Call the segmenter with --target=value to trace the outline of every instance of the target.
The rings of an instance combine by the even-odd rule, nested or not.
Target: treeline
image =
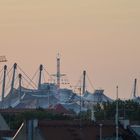
[[[26,120],[35,119],[41,120],[45,119],[50,120],[71,120],[72,118],[71,116],[67,116],[62,114],[60,114],[53,112],[47,111],[41,108],[38,108],[40,109],[36,109],[35,111],[27,111],[19,113],[10,113],[2,114],[2,115],[5,119],[7,123],[11,129],[18,129],[21,124]]]
[[[125,100],[127,101],[118,100],[118,106],[119,118],[122,119],[128,119],[132,121],[140,121],[140,104],[137,104],[139,103],[132,101],[134,100]],[[94,112],[96,120],[115,120],[116,108],[116,101],[115,101],[111,103],[110,102],[99,104],[94,105]],[[81,115],[83,119],[91,119],[91,111],[90,109],[86,112],[82,112]]]
[[[20,113],[10,114],[2,114],[5,119],[12,130],[13,129],[17,129],[21,125],[23,121],[31,119],[36,119],[43,120],[41,119],[54,120],[79,120],[77,119],[87,120],[91,121],[91,108],[93,107],[96,120],[115,120],[116,108],[116,101],[115,101],[111,103],[110,102],[99,104],[97,104],[91,107],[90,108],[87,112],[80,112],[78,115],[76,114],[72,116],[67,116],[63,114],[58,114],[54,112],[50,112],[45,110],[41,108],[37,109],[34,111],[27,111]],[[131,100],[124,101],[120,100],[118,100],[119,116],[119,118],[125,119],[129,119],[131,121],[140,121],[140,104],[137,103]]]

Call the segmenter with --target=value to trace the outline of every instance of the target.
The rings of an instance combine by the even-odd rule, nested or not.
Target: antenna
[[[66,74],[61,74],[60,65],[60,54],[58,53],[56,58],[57,60],[57,70],[56,74],[51,75],[54,76],[57,78],[57,86],[59,90],[60,88],[60,84],[61,78],[62,76],[66,76]]]

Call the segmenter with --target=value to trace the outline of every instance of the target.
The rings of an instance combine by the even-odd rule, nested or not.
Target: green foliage
[[[91,112],[91,110],[87,110],[87,112],[85,112],[83,111],[78,114],[78,118],[81,118],[83,120],[90,120]]]
[[[137,103],[131,100],[124,101],[120,100],[118,100],[119,116],[120,117],[125,119],[134,120],[140,121],[140,105]],[[115,120],[116,108],[116,101],[115,101],[111,103],[110,102],[106,102],[105,104],[105,102],[101,104],[98,104],[94,105],[95,116],[96,120]],[[81,118],[86,120],[90,120],[91,116],[91,110],[86,111],[88,112],[81,112],[79,116],[80,117],[81,115]]]
[[[42,109],[38,109],[34,111],[26,111],[21,113],[11,114],[3,114],[3,116],[10,127],[11,129],[15,129],[19,128],[19,127],[22,123],[23,121],[24,123],[24,120],[34,119],[43,120],[41,119],[54,120],[69,120],[72,118],[68,116],[64,116],[63,114],[57,114],[53,112],[49,112]]]
[[[123,100],[118,100],[119,116],[120,117],[131,120],[136,120],[140,121],[140,105],[137,103],[131,100],[121,101]],[[96,114],[95,112],[95,117],[99,120],[104,120],[108,119],[113,120],[115,119],[116,109],[116,102],[118,101],[113,101],[115,102],[109,103],[110,102],[104,103],[101,105],[100,104],[101,109],[100,107],[99,109],[99,104],[95,105],[95,107],[94,107]]]
[[[62,114],[57,114],[54,112],[53,111],[49,112],[41,108],[36,109],[38,110],[30,111],[26,111],[21,113],[9,114],[3,114],[4,117],[7,122],[12,129],[17,129],[21,124],[24,120],[34,119],[38,119],[40,120],[44,119],[51,120],[66,120],[77,119],[81,118],[83,120],[90,120],[91,118],[91,110],[89,110],[86,112],[81,112],[76,116],[74,116],[74,118],[66,116],[65,116]],[[140,105],[137,103],[131,100],[124,101],[120,100],[118,100],[119,112],[119,117],[123,117],[123,118],[136,121],[140,121]],[[115,101],[111,103],[110,102],[99,104],[94,105],[95,116],[96,120],[113,120],[115,119],[116,109],[116,101]]]

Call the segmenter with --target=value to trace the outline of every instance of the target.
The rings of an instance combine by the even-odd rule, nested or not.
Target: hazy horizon
[[[139,40],[140,32],[140,0],[108,0],[104,1],[94,0],[82,0],[72,1],[60,0],[58,1],[54,0],[50,1],[40,0],[31,0],[27,1],[23,0],[2,0],[0,3],[0,55],[6,55],[8,62],[0,64],[1,68],[5,64],[7,64],[9,68],[16,61],[31,77],[39,66],[42,63],[47,70],[51,74],[56,72],[56,56],[58,52],[61,54],[61,72],[67,74],[72,85],[75,85],[83,71],[86,70],[95,88],[100,88],[105,89],[105,94],[114,99],[116,95],[116,85],[119,85],[119,98],[130,98],[133,86],[134,78],[138,78],[138,89],[140,84],[139,80],[140,78],[140,67],[139,63],[140,57],[140,38]]]

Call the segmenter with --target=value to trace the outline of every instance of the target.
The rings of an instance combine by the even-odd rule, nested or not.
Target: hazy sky
[[[74,85],[76,84],[83,70],[86,70],[95,88],[103,88],[108,96],[115,98],[116,85],[119,85],[119,97],[124,98],[129,98],[131,95],[134,77],[140,79],[140,62],[139,64],[140,56],[140,0],[0,0],[0,55],[6,55],[8,60],[7,64],[9,67],[16,61],[31,77],[41,62],[50,73],[54,73],[56,69],[56,61],[55,61],[57,52],[61,52],[61,70],[68,75],[70,82]],[[140,84],[140,81],[138,81],[138,88]],[[4,66],[1,63],[0,67]]]

